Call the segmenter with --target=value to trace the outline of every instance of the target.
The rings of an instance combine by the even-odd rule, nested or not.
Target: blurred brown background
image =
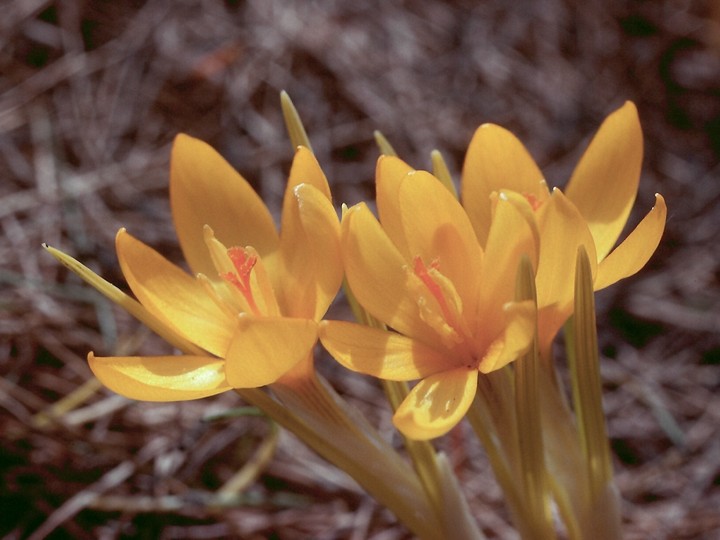
[[[563,185],[585,145],[604,117],[628,99],[637,103],[646,137],[643,175],[633,224],[651,208],[654,192],[663,192],[669,207],[667,230],[658,252],[641,274],[599,295],[605,398],[628,539],[720,539],[720,304],[718,235],[720,228],[720,6],[717,1],[593,1],[550,0],[503,2],[393,0],[284,2],[279,0],[194,1],[6,0],[0,3],[0,518],[1,538],[407,538],[407,532],[342,474],[329,467],[285,433],[267,470],[223,509],[212,495],[245,463],[270,432],[262,419],[210,421],[207,416],[241,404],[233,395],[184,404],[131,403],[93,385],[85,360],[88,349],[106,355],[131,351],[156,355],[168,347],[71,276],[40,248],[42,241],[62,248],[115,283],[125,287],[114,256],[113,236],[121,225],[174,260],[180,260],[167,203],[169,145],[176,132],[185,131],[212,144],[251,181],[276,211],[292,151],[284,130],[277,94],[285,88],[298,106],[338,204],[372,198],[375,149],[371,131],[380,128],[406,160],[420,168],[429,167],[429,151],[440,148],[457,176],[473,130],[488,120],[511,128],[528,146],[552,185]],[[500,494],[471,435],[462,427],[444,442],[484,531],[491,538],[514,538]],[[323,358],[319,367],[390,435],[388,415],[373,381],[341,372]]]

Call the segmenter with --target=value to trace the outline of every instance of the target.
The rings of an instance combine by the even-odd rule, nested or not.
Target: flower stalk
[[[421,484],[412,470],[400,457],[357,412],[353,410],[318,376],[300,380],[280,381],[270,387],[278,400],[259,390],[236,390],[245,400],[261,409],[276,422],[292,432],[317,453],[350,475],[383,505],[389,509],[418,537],[429,540],[440,540],[444,537]]]
[[[572,385],[573,404],[577,422],[578,439],[584,460],[585,511],[580,515],[583,528],[582,539],[605,538],[621,538],[618,496],[613,484],[612,464],[602,403],[602,387],[597,340],[596,320],[592,277],[587,253],[582,247],[578,249],[575,280],[575,306],[574,315],[565,328]],[[601,536],[598,532],[598,526],[603,532]]]
[[[412,439],[402,434],[404,445],[413,463],[416,472],[440,525],[444,537],[482,540],[484,536],[472,516],[457,479],[450,466],[444,453],[437,453],[429,441]],[[402,381],[381,380],[383,389],[393,412],[396,412],[409,393],[408,384]],[[370,327],[386,330],[385,326],[361,307],[346,282],[344,282],[343,288],[354,316],[357,321]]]

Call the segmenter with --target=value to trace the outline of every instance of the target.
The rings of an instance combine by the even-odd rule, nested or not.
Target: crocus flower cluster
[[[342,221],[342,251],[348,283],[361,305],[390,330],[378,330],[350,323],[325,322],[321,330],[323,344],[339,362],[351,369],[388,380],[421,380],[395,414],[395,425],[411,438],[429,438],[444,434],[464,417],[476,392],[478,370],[484,374],[498,369],[526,352],[535,334],[536,315],[540,348],[547,356],[553,339],[572,311],[575,262],[578,247],[583,246],[590,256],[596,291],[637,272],[655,251],[664,228],[666,209],[662,196],[657,195],[656,205],[624,242],[611,252],[625,225],[637,193],[642,155],[642,136],[635,106],[628,102],[605,121],[579,163],[566,189],[567,195],[557,188],[550,192],[540,170],[522,144],[509,131],[492,124],[480,126],[471,141],[462,173],[462,206],[439,181],[428,173],[416,172],[396,158],[380,157],[376,178],[379,223],[363,203],[349,210]],[[538,307],[512,301],[516,271],[521,255],[529,256],[535,269]]]
[[[155,402],[202,398],[233,389],[267,388],[301,408],[312,401],[308,387],[320,392],[331,410],[335,406],[316,382],[312,355],[318,340],[346,368],[384,380],[416,383],[405,391],[392,420],[401,433],[410,440],[427,440],[446,434],[467,415],[485,378],[535,350],[543,361],[550,361],[555,335],[572,314],[575,303],[574,277],[579,249],[587,254],[592,287],[597,291],[639,271],[655,251],[665,226],[666,208],[662,195],[633,231],[616,247],[637,196],[642,157],[642,134],[635,105],[627,103],[604,120],[564,189],[549,189],[543,175],[521,142],[510,132],[491,123],[478,128],[469,145],[461,178],[461,197],[430,172],[416,170],[394,155],[381,155],[376,168],[376,216],[365,202],[343,210],[341,220],[332,205],[329,185],[304,136],[301,124],[288,122],[297,145],[284,197],[279,233],[268,209],[250,186],[211,146],[186,135],[177,135],[171,155],[170,202],[177,235],[191,273],[187,273],[123,229],[117,233],[116,247],[121,269],[137,301],[126,296],[63,253],[49,247],[51,253],[108,296],[123,305],[183,352],[159,357],[88,357],[91,370],[107,387],[130,398]],[[323,320],[345,277],[348,294],[372,324]],[[426,526],[447,532],[448,513],[440,512],[431,527],[390,496],[386,502],[417,531]],[[315,402],[312,415],[290,420],[295,410],[268,413],[305,435],[321,409]],[[327,458],[356,468],[358,460],[336,457],[352,445],[332,443],[330,433],[325,439],[310,437],[314,449],[328,444]],[[518,298],[516,284],[517,269],[528,262],[537,296]],[[341,411],[328,417],[346,430],[345,437],[375,437],[362,422],[354,428]],[[415,478],[409,491],[421,489]]]

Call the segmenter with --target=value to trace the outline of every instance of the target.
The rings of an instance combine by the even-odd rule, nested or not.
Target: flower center
[[[436,279],[439,273],[439,261],[433,260],[428,268],[420,257],[416,256],[414,259],[414,274],[421,280],[437,303],[443,316],[444,320],[454,327],[455,318],[455,314],[449,305],[443,289]],[[435,279],[430,273],[432,270],[436,275]]]
[[[522,194],[530,205],[533,211],[537,211],[541,207],[543,203],[538,197],[533,194],[523,192]]]
[[[258,260],[257,254],[251,254],[245,248],[239,247],[232,247],[227,250],[227,254],[235,269],[235,272],[229,272],[221,273],[220,277],[224,279],[236,288],[241,294],[247,303],[251,313],[255,315],[261,315],[261,312],[257,305],[252,291],[251,274]]]
[[[470,333],[463,317],[463,306],[462,301],[454,285],[439,269],[439,261],[433,260],[428,267],[420,256],[416,256],[413,260],[413,275],[416,279],[413,288],[421,319],[437,332],[444,346],[454,351],[463,364],[470,362],[472,357]]]

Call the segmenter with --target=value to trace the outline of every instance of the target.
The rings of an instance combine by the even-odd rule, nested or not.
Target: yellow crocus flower
[[[353,294],[366,311],[391,329],[387,330],[339,321],[322,321],[320,332],[322,343],[340,363],[353,370],[389,380],[401,381],[422,379],[411,391],[394,415],[394,424],[407,436],[414,439],[427,439],[443,435],[461,420],[475,397],[479,372],[490,372],[514,360],[531,346],[535,330],[535,306],[530,302],[513,302],[515,276],[520,258],[524,255],[536,260],[535,236],[529,223],[515,205],[507,200],[498,200],[485,249],[478,242],[471,223],[459,202],[440,181],[428,173],[414,171],[395,157],[381,157],[378,166],[376,183],[380,223],[363,203],[348,210],[343,217],[341,242],[347,281]]]
[[[173,218],[182,250],[194,276],[187,273],[121,228],[116,239],[117,253],[125,279],[142,306],[135,310],[163,335],[178,336],[174,341],[188,344],[184,355],[152,357],[95,357],[91,352],[88,358],[92,371],[107,387],[134,400],[169,401],[202,398],[234,388],[253,388],[309,374],[312,369],[312,350],[317,340],[317,324],[338,291],[342,277],[339,243],[339,221],[331,203],[327,181],[311,151],[301,146],[296,150],[283,202],[282,231],[279,235],[267,207],[246,181],[209,145],[186,135],[179,135],[174,142],[171,159],[170,193]]]
[[[536,221],[540,246],[536,280],[539,310],[539,335],[541,350],[547,351],[553,338],[572,311],[575,259],[578,247],[584,246],[590,258],[595,290],[599,290],[635,273],[644,266],[657,247],[664,230],[667,211],[663,197],[657,193],[654,207],[620,245],[613,249],[627,221],[637,195],[643,152],[643,138],[636,106],[628,102],[606,118],[583,155],[563,193],[556,187],[551,193],[539,168],[521,142],[508,130],[493,124],[482,125],[475,133],[468,148],[462,175],[462,202],[481,245],[485,243],[489,233],[493,209],[493,193],[499,193],[521,205],[531,221]]]

